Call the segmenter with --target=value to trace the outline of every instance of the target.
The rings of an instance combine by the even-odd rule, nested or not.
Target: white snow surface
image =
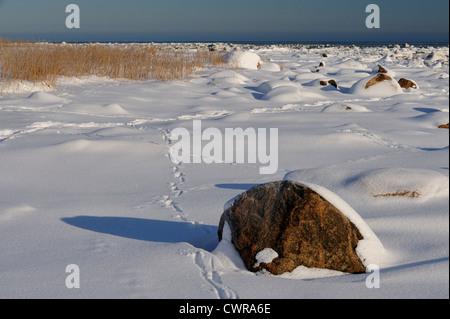
[[[202,69],[193,79],[176,82],[142,81],[115,81],[94,77],[78,79],[62,78],[54,90],[39,84],[21,83],[1,87],[0,106],[0,298],[171,298],[196,299],[225,298],[294,299],[323,298],[449,298],[449,131],[436,127],[449,122],[449,47],[370,47],[309,45],[281,46],[232,45],[240,55],[228,66]],[[218,224],[225,207],[237,196],[256,185],[285,179],[295,180],[312,187],[349,216],[366,237],[356,248],[359,254],[380,268],[380,288],[368,288],[365,281],[370,273],[352,275],[329,270],[299,267],[291,273],[275,276],[264,272],[252,273],[247,270],[232,243],[229,226],[225,224],[222,241],[218,243]],[[260,163],[173,163],[170,159],[170,132],[176,128],[185,128],[192,133],[194,120],[201,120],[202,128],[215,128],[224,134],[226,128],[278,128],[278,171],[271,175],[259,175]],[[363,91],[362,82],[373,76],[378,63],[387,68],[394,79],[407,78],[418,84],[419,88],[405,90],[395,86]],[[66,266],[77,264],[80,271],[80,288],[66,288]],[[413,190],[420,196],[373,196]],[[336,80],[338,88],[319,85],[317,80]],[[167,44],[190,48],[192,44]],[[254,64],[262,60],[260,69]]]

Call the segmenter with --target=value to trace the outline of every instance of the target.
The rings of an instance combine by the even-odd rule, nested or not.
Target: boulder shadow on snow
[[[194,224],[185,222],[180,222],[159,220],[123,217],[117,217],[79,216],[74,217],[69,217],[60,219],[66,224],[83,229],[95,232],[117,236],[131,239],[164,243],[180,243],[185,242],[190,244],[195,247],[210,251],[214,250],[218,245],[217,234],[218,226]]]
[[[414,108],[413,109],[413,110],[425,113],[427,114],[439,112],[443,112],[439,109],[426,107],[416,107]]]

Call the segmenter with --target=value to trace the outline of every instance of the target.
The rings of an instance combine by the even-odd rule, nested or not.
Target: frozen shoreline
[[[100,78],[60,79],[54,91],[23,83],[0,96],[0,293],[1,298],[355,298],[449,298],[448,130],[437,128],[449,120],[449,47],[390,47],[318,46],[281,47],[216,44],[216,51],[239,49],[260,55],[261,68],[207,68],[188,81],[113,81]],[[301,268],[281,277],[250,273],[243,268],[230,243],[217,241],[217,226],[226,202],[254,185],[288,178],[321,186],[333,192],[355,210],[379,238],[389,255],[381,266],[381,289],[370,289],[365,286],[366,274],[352,276]],[[203,128],[212,127],[224,132],[226,128],[279,128],[279,169],[274,175],[259,175],[259,163],[175,164],[169,158],[171,131],[179,127],[192,130],[193,120],[201,120]],[[395,80],[405,77],[418,83],[419,89],[380,90],[368,96],[353,88],[357,82],[372,76],[378,63],[387,68]],[[67,289],[65,267],[70,264],[78,265],[81,272],[81,289]],[[395,196],[401,191],[417,192],[418,198]],[[195,50],[198,44],[162,44]],[[320,85],[320,81],[336,80],[337,87]]]

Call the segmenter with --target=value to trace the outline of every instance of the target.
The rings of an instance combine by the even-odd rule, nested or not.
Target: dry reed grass
[[[40,83],[54,88],[59,77],[67,77],[97,76],[113,79],[142,80],[160,80],[165,81],[184,80],[188,79],[200,69],[210,66],[214,67],[223,64],[222,54],[204,49],[194,51],[176,50],[169,47],[159,47],[151,44],[127,45],[89,44],[60,44],[13,41],[0,39],[0,80],[5,84],[25,81],[29,81],[35,84]]]
[[[374,195],[375,199],[377,197],[404,197],[415,198],[420,196],[420,193],[416,191],[397,191],[399,192],[383,194],[378,194]]]

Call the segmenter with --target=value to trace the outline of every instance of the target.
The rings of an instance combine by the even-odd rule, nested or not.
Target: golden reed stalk
[[[43,43],[19,41],[12,41],[5,39],[0,39],[0,81],[5,84],[29,81],[35,84],[41,83],[55,89],[58,78],[65,77],[100,76],[111,79],[142,80],[159,80],[163,81],[186,80],[200,69],[210,66],[214,67],[223,64],[222,54],[215,52],[211,52],[205,48],[193,51],[182,51],[167,47],[156,46],[151,44],[125,45],[92,44]]]

